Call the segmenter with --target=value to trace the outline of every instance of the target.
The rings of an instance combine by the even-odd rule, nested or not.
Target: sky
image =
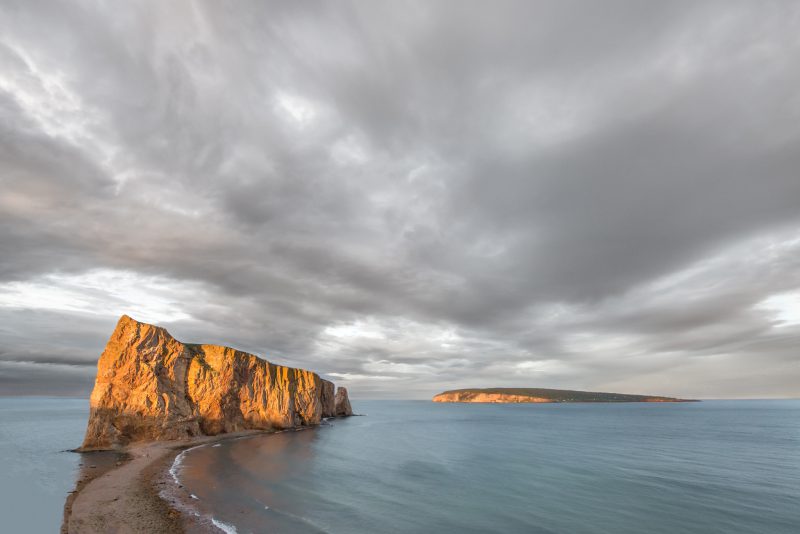
[[[0,0],[0,395],[89,395],[99,355],[121,314],[166,327],[180,341],[229,345],[286,365],[311,369],[349,389],[353,398],[428,398],[439,391],[464,387],[546,387],[707,398],[800,397],[800,3],[793,1],[553,1],[51,2]]]

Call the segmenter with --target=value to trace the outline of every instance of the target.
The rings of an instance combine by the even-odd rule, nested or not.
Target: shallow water
[[[796,533],[800,531],[800,401],[714,401],[680,404],[605,404],[493,405],[441,404],[419,401],[354,402],[355,410],[369,415],[334,421],[330,427],[243,439],[197,448],[184,455],[178,474],[199,509],[241,532],[298,533],[592,533]]]
[[[44,398],[40,397],[0,397],[0,496],[0,532],[17,533],[58,533],[61,524],[64,504],[67,492],[73,490],[81,459],[81,455],[63,451],[80,446],[85,431],[89,409],[87,399]]]

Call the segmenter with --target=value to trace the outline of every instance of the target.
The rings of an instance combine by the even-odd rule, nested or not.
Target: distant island
[[[433,402],[468,403],[566,403],[591,402],[602,403],[625,402],[698,402],[695,400],[658,396],[564,390],[536,388],[485,388],[483,389],[462,389],[446,391],[433,397]]]

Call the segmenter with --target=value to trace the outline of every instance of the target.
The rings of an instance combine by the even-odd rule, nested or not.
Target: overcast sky
[[[736,1],[378,2],[47,2],[0,0],[0,394],[89,394],[98,357],[121,314],[167,327],[178,340],[232,345],[279,363],[312,369],[350,389],[354,398],[426,398],[446,388],[511,386],[567,388],[708,398],[800,396],[800,3]]]

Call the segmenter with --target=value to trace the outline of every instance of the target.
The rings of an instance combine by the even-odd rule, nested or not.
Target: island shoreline
[[[646,395],[570,390],[565,390],[541,388],[468,388],[445,391],[434,396],[432,400],[437,403],[513,404],[590,403],[673,403],[700,402],[694,399],[685,399],[655,395]]]

